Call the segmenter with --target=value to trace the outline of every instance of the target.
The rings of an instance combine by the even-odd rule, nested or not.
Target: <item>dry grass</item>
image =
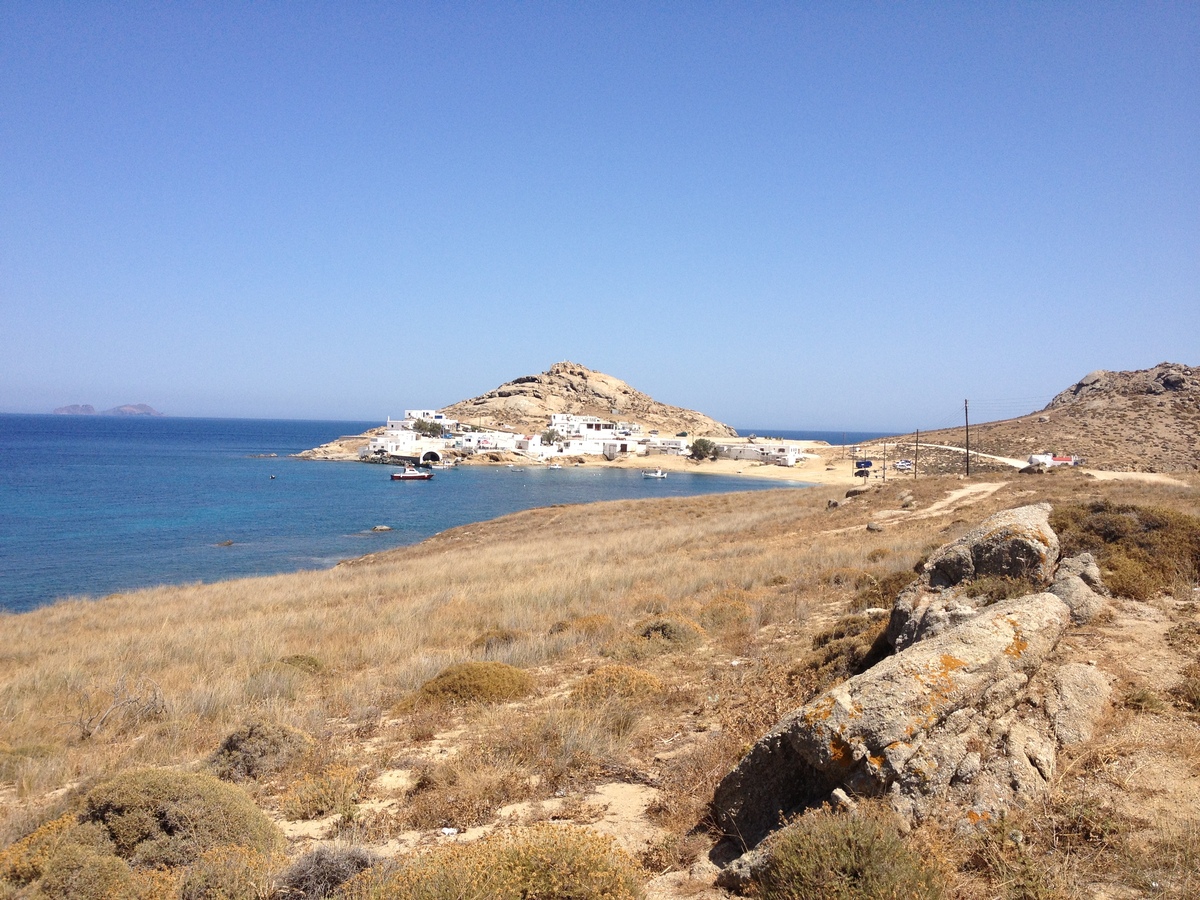
[[[1060,504],[1141,503],[1194,515],[1194,494],[1168,487],[1094,482],[1068,472],[1059,478],[1016,479],[987,498],[927,519],[892,518],[882,534],[864,530],[880,512],[901,512],[901,491],[912,492],[917,513],[961,485],[955,480],[892,484],[827,511],[828,490],[769,492],[536,510],[446,532],[423,544],[322,572],[145,591],[86,602],[69,602],[0,621],[0,790],[5,790],[0,847],[29,835],[75,802],[48,792],[142,766],[202,764],[250,723],[267,723],[280,734],[310,736],[277,758],[272,740],[259,747],[244,733],[225,754],[260,806],[300,818],[341,813],[340,832],[382,842],[403,829],[493,824],[500,808],[522,800],[580,810],[587,790],[605,778],[656,785],[651,818],[668,832],[643,852],[656,868],[687,865],[714,786],[760,734],[822,687],[852,675],[877,657],[881,619],[854,611],[890,605],[922,556],[997,510],[1045,498]],[[521,689],[506,694],[419,699],[446,671],[513,675]],[[1121,832],[1129,861],[1138,845],[1189,860],[1191,830],[1163,827]],[[1087,810],[1062,811],[1058,830],[1074,861],[1093,847],[1096,824]],[[1128,703],[1150,715],[1186,716],[1166,701],[1168,685],[1131,684]],[[993,870],[963,870],[964,884],[999,884],[1013,874],[1003,863],[1014,851],[1002,844]],[[385,790],[370,783],[380,769],[404,770],[416,788]],[[1101,760],[1087,770],[1089,779],[1120,768]],[[258,879],[267,863],[255,857],[243,869]]]

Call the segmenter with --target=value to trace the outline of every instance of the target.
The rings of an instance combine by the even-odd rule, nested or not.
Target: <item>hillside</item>
[[[645,428],[672,434],[683,431],[699,436],[736,436],[736,430],[701,413],[661,403],[614,377],[572,362],[561,362],[553,365],[544,373],[519,377],[477,397],[456,403],[444,409],[446,414],[468,424],[534,433],[545,429],[552,414],[561,413],[596,416],[603,419],[637,423]]]
[[[1082,457],[1090,468],[1118,471],[1174,473],[1200,471],[1200,368],[1167,362],[1146,370],[1112,372],[1095,371],[1056,395],[1044,409],[1013,419],[971,425],[971,451],[1023,459],[1034,453],[1051,452]],[[962,447],[965,439],[963,427],[921,433],[921,443],[941,443]],[[946,471],[961,469],[961,455],[946,458]],[[1006,467],[982,460],[971,468],[1002,470]],[[905,443],[892,456],[911,455],[911,445]]]
[[[911,610],[916,570],[948,572],[957,544],[999,511],[1049,502],[1062,557],[1092,548],[1110,596],[1080,620],[1025,629],[997,651],[1004,672],[973,677],[974,650],[946,646],[952,632],[927,639],[936,666],[923,701],[975,703],[943,718],[964,736],[942,733],[910,762],[888,745],[886,758],[911,775],[919,762],[947,776],[896,781],[924,811],[899,830],[884,805],[859,798],[865,817],[808,812],[790,834],[799,838],[847,826],[869,863],[900,876],[914,873],[942,890],[895,889],[888,897],[1195,897],[1200,869],[1200,633],[1195,576],[1168,556],[1200,563],[1197,478],[1172,486],[1094,481],[1080,471],[1052,478],[929,478],[880,486],[848,501],[842,489],[822,488],[544,508],[450,530],[425,542],[323,571],[140,591],[4,618],[10,640],[0,658],[0,897],[338,898],[565,896],[514,889],[461,891],[462,878],[497,879],[498,862],[573,883],[617,885],[571,896],[659,900],[727,898],[728,861],[708,813],[761,754],[745,752],[792,711],[896,669],[903,652],[879,660],[886,608]],[[980,620],[1019,621],[1020,603],[1059,606],[1050,594],[1018,595],[1038,584],[992,578],[956,599],[985,604]],[[958,795],[1011,784],[1028,794],[994,825],[962,826]],[[1100,688],[1077,720],[1063,718],[1062,689],[1073,681]],[[1148,553],[1116,521],[1153,526]],[[366,865],[369,871],[339,890],[332,887]],[[996,765],[1015,778],[990,781]],[[1052,719],[1058,736],[1035,729]],[[1125,504],[1155,508],[1147,518]]]

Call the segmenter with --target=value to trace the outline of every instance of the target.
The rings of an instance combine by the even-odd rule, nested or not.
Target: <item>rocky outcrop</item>
[[[996,422],[971,424],[971,447],[986,448],[986,452],[1019,459],[1045,452],[1081,457],[1089,469],[1165,473],[1200,471],[1200,367],[1165,361],[1150,369],[1129,371],[1093,371],[1057,394],[1044,409],[1016,418]],[[925,443],[963,446],[963,427],[923,433],[919,468],[924,473],[937,470],[937,461],[927,459]],[[895,452],[911,455],[911,450],[902,446]]]
[[[1132,396],[1145,395],[1157,396],[1169,392],[1200,391],[1200,373],[1188,366],[1176,363],[1164,362],[1151,369],[1120,372],[1100,370],[1089,373],[1078,382],[1055,396],[1044,409],[1050,410],[1085,400],[1112,395]]]
[[[596,416],[609,421],[616,420],[640,424],[647,430],[657,429],[671,436],[683,430],[694,436],[735,436],[736,430],[701,413],[661,403],[616,378],[572,362],[559,362],[540,374],[522,376],[480,396],[454,404],[443,410],[448,416],[473,425],[502,427],[525,432],[539,432],[545,429],[552,414],[561,413]]]
[[[1049,524],[1050,504],[1037,504],[998,513],[960,538],[937,550],[923,566],[920,577],[897,598],[888,627],[888,641],[899,650],[923,638],[933,636],[960,622],[972,618],[988,600],[986,595],[971,596],[959,586],[986,577],[996,577],[1025,580],[1041,589],[1052,583],[1060,544]]]
[[[1037,505],[1000,513],[932,555],[915,588],[904,591],[893,607],[898,652],[791,713],[759,741],[717,788],[713,801],[714,817],[726,833],[745,848],[753,848],[791,815],[826,802],[845,807],[853,795],[885,796],[896,811],[914,822],[951,808],[964,829],[991,820],[1045,792],[1054,778],[1058,751],[1089,739],[1110,698],[1107,678],[1091,665],[1054,665],[1053,652],[1065,630],[1081,617],[1075,606],[1047,590],[988,604],[981,598],[970,603],[955,590],[970,579],[992,574],[1016,574],[1036,584],[1081,588],[1105,602],[1096,562],[1085,555],[1058,564],[1058,540],[1048,523],[1049,506]],[[728,887],[743,884],[763,856],[750,851],[726,869],[721,881]]]

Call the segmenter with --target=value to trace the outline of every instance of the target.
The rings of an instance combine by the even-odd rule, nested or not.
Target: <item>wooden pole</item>
[[[915,433],[915,443],[913,465],[913,473],[914,481],[916,480],[919,463],[919,428]]]
[[[964,409],[966,436],[965,444],[966,468],[966,476],[970,477],[970,446],[969,423],[969,401],[964,399]]]

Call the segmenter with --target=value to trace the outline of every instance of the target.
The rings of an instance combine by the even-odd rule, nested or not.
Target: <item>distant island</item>
[[[114,416],[162,416],[165,415],[146,404],[126,404],[98,412],[91,404],[74,404],[53,409],[53,415],[91,415]]]

